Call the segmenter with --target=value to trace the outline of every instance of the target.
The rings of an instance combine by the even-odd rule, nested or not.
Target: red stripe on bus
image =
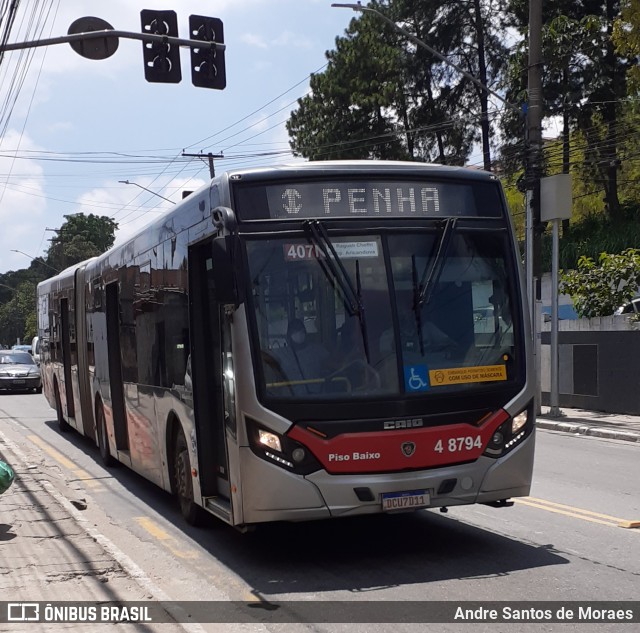
[[[378,472],[389,472],[436,467],[471,461],[481,456],[495,431],[509,416],[503,409],[492,414],[480,427],[462,424],[402,430],[343,434],[329,439],[322,439],[298,424],[287,433],[290,438],[306,446],[330,474]]]

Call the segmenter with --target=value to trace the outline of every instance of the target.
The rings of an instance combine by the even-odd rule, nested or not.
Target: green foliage
[[[627,249],[619,254],[609,254],[604,252],[599,255],[597,265],[593,258],[582,256],[578,259],[576,270],[565,272],[561,275],[560,291],[572,297],[575,309],[579,316],[588,318],[612,315],[618,307],[631,300],[640,284],[640,249]]]
[[[560,267],[566,270],[576,268],[578,260],[583,255],[596,261],[601,253],[619,253],[629,248],[633,248],[640,244],[640,210],[637,204],[629,202],[622,205],[622,218],[616,222],[612,222],[604,213],[590,213],[577,222],[571,224],[570,230],[564,233],[560,240]],[[551,254],[552,244],[551,235],[547,232],[543,237],[542,247],[543,251],[543,271],[551,271]]]
[[[312,76],[310,84],[311,94],[299,100],[299,109],[292,114],[287,126],[294,152],[313,160],[376,158],[389,159],[409,158],[402,144],[395,136],[395,126],[384,113],[389,109],[399,109],[402,102],[398,80],[402,73],[398,48],[394,46],[395,39],[392,33],[367,14],[362,19],[352,20],[346,37],[336,39],[336,51],[327,53],[328,63],[326,71]]]
[[[0,275],[0,342],[9,345],[14,344],[17,339],[29,342],[37,332],[36,305],[36,287],[39,282],[74,264],[100,254],[112,246],[114,242],[117,225],[110,217],[102,216],[77,214],[64,216],[66,221],[57,233],[49,249],[46,262],[41,258],[35,258],[28,269],[13,271]]]
[[[463,165],[480,133],[481,111],[486,110],[486,96],[461,75],[422,47],[417,46],[376,15],[365,13],[351,21],[345,37],[336,38],[336,50],[327,53],[327,70],[312,77],[310,94],[300,100],[287,125],[292,149],[297,154],[312,160],[371,158],[415,160],[457,165]],[[462,65],[475,77],[480,77],[488,85],[494,85],[507,56],[502,32],[497,22],[503,0],[490,6],[483,0],[467,3],[452,3],[445,0],[382,0],[369,3],[369,7],[379,10],[417,39]],[[485,116],[483,134],[488,145],[489,126]]]
[[[52,267],[60,271],[72,265],[98,255],[104,252],[113,245],[115,238],[115,232],[118,226],[110,217],[80,214],[64,215],[65,222],[52,240],[48,253],[47,263]]]
[[[600,0],[554,0],[543,5],[543,31],[542,110],[545,116],[562,116],[562,137],[568,142],[579,142],[582,159],[569,161],[568,152],[563,155],[562,172],[579,170],[584,181],[592,184],[591,191],[598,194],[598,211],[604,210],[613,221],[619,219],[621,210],[620,165],[625,153],[622,148],[628,136],[624,128],[627,91],[626,76],[633,59],[626,57],[615,48],[613,32],[623,4],[630,0],[608,0],[605,4]],[[528,62],[526,33],[528,28],[528,3],[521,0],[509,0],[516,21],[514,25],[525,38],[511,57],[506,94],[510,101],[518,103],[528,100],[526,93]],[[501,121],[506,141],[503,156],[504,168],[512,172],[522,167],[526,154],[523,150],[524,124],[511,114]]]
[[[23,281],[12,293],[11,299],[0,305],[0,338],[4,344],[11,345],[15,344],[17,340],[28,343],[35,334],[35,329],[32,324],[27,328],[27,320],[35,315],[36,307],[36,285],[31,281]]]
[[[525,232],[525,218],[526,214],[525,205],[525,195],[517,188],[516,181],[516,177],[512,178],[506,178],[502,179],[502,183],[509,210],[511,215],[517,237],[519,241],[524,240]]]
[[[640,0],[623,0],[622,5],[622,10],[620,16],[614,23],[614,29],[613,38],[619,53],[631,59],[638,59],[640,56]],[[637,63],[629,67],[628,76],[628,80],[631,88],[636,91],[640,90],[640,67]]]

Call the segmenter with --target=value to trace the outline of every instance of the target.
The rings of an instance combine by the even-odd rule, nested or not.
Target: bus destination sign
[[[254,184],[241,184],[235,191],[235,202],[240,220],[292,220],[344,218],[393,219],[461,216],[482,217],[500,217],[505,210],[498,186],[495,182],[478,181],[455,182],[392,180],[318,181],[288,181]]]
[[[319,182],[287,183],[265,186],[266,200],[270,219],[343,218],[409,218],[430,217],[499,215],[500,201],[494,197],[488,205],[486,198],[490,190],[495,196],[496,188],[490,183],[453,183],[401,181],[378,181],[338,182]]]
[[[359,217],[440,216],[440,193],[438,187],[431,185],[422,185],[415,183],[364,183],[308,183],[278,186],[268,186],[267,191],[270,213],[275,218],[318,217]]]

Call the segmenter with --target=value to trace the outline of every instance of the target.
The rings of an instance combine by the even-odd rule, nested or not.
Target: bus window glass
[[[288,399],[336,399],[354,396],[370,397],[399,391],[397,375],[383,382],[376,367],[381,361],[378,339],[382,331],[390,327],[392,322],[381,238],[368,236],[356,239],[336,238],[331,241],[347,275],[337,274],[338,265],[327,261],[320,248],[302,239],[281,239],[250,242],[248,248],[252,292],[265,393],[269,397]]]
[[[503,238],[456,231],[438,257],[441,235],[415,235],[389,238],[390,255],[397,307],[399,330],[397,339],[400,350],[405,391],[409,392],[442,391],[454,389],[469,389],[485,383],[502,382],[515,379],[515,351],[510,288],[504,254],[508,251]],[[392,333],[388,332],[380,343],[386,348],[390,345]]]

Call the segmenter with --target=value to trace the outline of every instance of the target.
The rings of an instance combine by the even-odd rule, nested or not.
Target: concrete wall
[[[559,321],[558,347],[559,367],[559,407],[580,408],[607,412],[640,415],[640,323],[631,321],[627,316]],[[542,405],[549,406],[550,376],[550,323],[542,323],[540,360],[541,372]]]

